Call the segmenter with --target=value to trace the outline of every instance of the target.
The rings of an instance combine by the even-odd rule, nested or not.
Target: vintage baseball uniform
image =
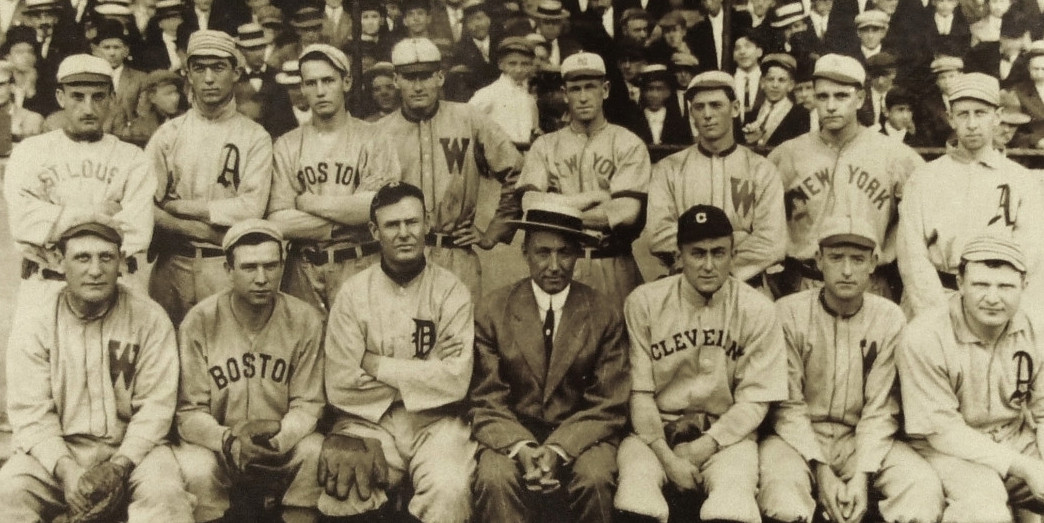
[[[196,108],[163,124],[155,133],[146,148],[151,173],[158,181],[154,200],[160,206],[173,199],[204,200],[209,201],[209,222],[213,227],[226,228],[243,219],[262,217],[268,202],[271,181],[272,159],[271,139],[263,127],[236,111],[235,101],[231,101],[213,115],[205,115]],[[160,229],[153,249],[158,255],[150,282],[150,296],[166,309],[175,325],[179,324],[190,307],[228,285],[224,267],[224,252],[217,245],[189,239],[173,232]]]
[[[1025,252],[1030,286],[1024,299],[1040,299],[1042,282],[1036,276],[1040,267],[1041,240],[1044,236],[1044,203],[1039,180],[1026,169],[994,150],[982,161],[974,161],[955,150],[915,170],[907,184],[900,209],[897,249],[899,266],[905,287],[904,303],[914,315],[944,304],[948,296],[947,289],[956,289],[955,277],[964,245],[971,236],[988,229],[1009,231]],[[941,281],[939,272],[948,274],[946,286]]]
[[[943,506],[942,489],[933,469],[902,441],[896,440],[900,403],[893,354],[906,319],[897,304],[876,295],[864,294],[861,309],[846,317],[829,308],[820,289],[810,289],[780,299],[775,305],[788,350],[789,398],[770,411],[774,434],[759,444],[760,466],[759,505],[766,516],[783,521],[812,521],[816,505],[812,482],[814,462],[826,464],[845,482],[858,472],[868,473],[871,487],[880,493],[879,510],[885,521],[938,521]]]
[[[22,256],[23,284],[19,292],[19,310],[33,302],[44,286],[58,287],[63,277],[56,242],[65,222],[74,216],[99,212],[105,202],[119,203],[120,210],[112,216],[123,236],[122,252],[128,256],[139,255],[128,264],[135,268],[144,263],[143,254],[150,244],[153,228],[152,196],[156,188],[156,180],[147,173],[145,154],[138,148],[106,133],[98,142],[74,141],[61,129],[27,138],[15,146],[5,170],[4,191],[10,229],[16,247]],[[146,289],[144,272],[124,270],[125,282],[137,291]]]
[[[518,192],[537,191],[569,195],[592,191],[605,191],[613,198],[630,197],[645,202],[648,189],[651,167],[647,147],[634,133],[620,126],[607,123],[589,136],[569,126],[537,138],[526,156],[524,167],[516,185]],[[608,218],[611,230],[598,249],[588,250],[584,260],[577,264],[574,275],[575,280],[593,287],[621,306],[629,293],[642,283],[642,278],[631,252],[631,244],[641,233],[641,217],[620,216],[610,212]],[[633,220],[635,225],[621,225],[626,220]]]
[[[1044,418],[1044,381],[1039,379],[1035,362],[1044,361],[1044,350],[1039,339],[1040,325],[1022,310],[1016,313],[995,345],[991,347],[972,333],[965,318],[961,295],[953,294],[945,306],[929,310],[915,317],[904,332],[895,356],[900,380],[906,433],[923,439],[915,447],[937,471],[942,482],[947,501],[943,521],[1008,521],[1011,517],[1008,501],[1018,504],[1031,499],[1022,481],[1008,475],[1013,457],[1021,453],[1040,458],[1037,429]]]
[[[762,422],[770,403],[787,398],[786,355],[783,337],[771,302],[758,291],[730,276],[720,289],[708,298],[697,292],[682,273],[640,286],[628,298],[624,309],[631,345],[632,392],[652,392],[664,422],[676,419],[682,414],[704,414],[704,429],[722,448],[701,467],[707,496],[700,513],[700,518],[757,522],[761,521],[755,498],[758,476],[755,430]],[[667,481],[664,469],[648,444],[664,434],[637,434],[626,437],[617,453],[620,472],[616,507],[641,514],[666,517],[666,502],[661,491]]]
[[[468,427],[462,420],[460,402],[465,398],[472,374],[474,333],[471,293],[451,271],[429,261],[421,272],[405,283],[392,280],[381,264],[373,265],[345,281],[329,315],[325,347],[326,355],[325,378],[328,401],[340,415],[332,431],[381,440],[394,485],[408,473],[414,492],[408,512],[423,521],[467,521],[471,511],[471,476],[475,468],[475,446]],[[348,501],[340,502],[322,493],[319,506],[324,514],[344,516],[375,510],[386,498],[383,490],[366,501],[358,500],[354,488]],[[365,353],[375,355],[380,363],[376,376],[368,375],[360,366]]]
[[[378,261],[378,247],[365,222],[352,224],[346,222],[344,216],[345,199],[357,194],[373,192],[389,181],[397,179],[400,172],[398,160],[392,149],[374,140],[374,126],[346,114],[346,124],[332,132],[321,132],[309,123],[297,128],[278,138],[273,149],[274,168],[271,193],[267,213],[272,221],[293,226],[298,224],[312,227],[316,234],[300,238],[292,238],[291,254],[288,258],[284,285],[287,292],[325,310],[345,279]],[[297,198],[306,194],[315,199],[319,208],[301,209]]]
[[[378,144],[394,147],[401,169],[401,180],[421,188],[425,196],[425,207],[430,225],[428,260],[448,268],[466,284],[476,301],[481,295],[481,272],[477,255],[471,247],[461,248],[453,247],[449,235],[463,223],[474,221],[481,175],[493,178],[504,185],[502,197],[493,220],[509,219],[519,214],[518,203],[510,192],[514,176],[522,166],[522,157],[505,132],[477,109],[462,103],[439,101],[434,113],[430,117],[418,121],[410,119],[400,110],[378,121]],[[512,229],[505,228],[497,239],[510,242]]]
[[[653,254],[675,255],[678,250],[676,241],[678,216],[696,204],[713,205],[724,210],[733,226],[735,249],[732,274],[745,281],[760,275],[768,267],[782,260],[785,254],[786,244],[781,240],[787,233],[783,199],[783,188],[775,165],[745,147],[736,145],[718,154],[712,153],[698,144],[666,157],[654,165],[650,184],[646,227]]]
[[[801,262],[809,262],[817,251],[820,229],[828,216],[863,216],[872,224],[879,253],[879,266],[892,263],[895,259],[895,233],[898,201],[902,198],[904,184],[912,171],[925,162],[913,149],[869,129],[860,128],[856,135],[839,149],[824,141],[819,132],[811,132],[785,142],[772,151],[768,157],[778,168],[783,185],[789,235],[787,256]],[[890,292],[876,273],[871,282],[871,292],[889,297]],[[818,283],[812,283],[816,278],[805,276],[802,287],[821,285],[821,274]]]
[[[239,424],[253,420],[280,420],[281,430],[270,441],[282,452],[292,449],[292,459],[281,471],[291,481],[282,501],[285,506],[315,507],[321,489],[316,481],[318,456],[323,438],[313,431],[326,403],[323,384],[322,319],[312,306],[286,294],[276,293],[271,317],[258,331],[248,331],[234,315],[230,290],[209,297],[191,309],[180,327],[181,382],[176,420],[182,443],[174,449],[190,491],[198,498],[195,515],[200,522],[220,518],[228,507],[228,490],[232,486],[220,457],[226,432]]]
[[[37,521],[44,516],[57,514],[65,505],[63,491],[54,474],[57,461],[68,455],[86,469],[116,453],[129,458],[136,466],[130,475],[129,521],[192,521],[192,499],[182,488],[180,477],[169,472],[177,467],[169,448],[164,445],[173,417],[177,394],[178,366],[174,331],[164,311],[150,300],[120,285],[117,289],[113,305],[97,317],[80,317],[69,305],[66,289],[50,295],[14,326],[7,359],[8,411],[13,428],[14,455],[0,471],[0,512],[9,521]]]

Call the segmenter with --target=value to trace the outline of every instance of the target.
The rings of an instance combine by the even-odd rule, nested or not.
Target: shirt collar
[[[665,121],[666,113],[666,107],[663,107],[658,110],[654,111],[647,109],[642,110],[646,116],[650,121],[661,122]]]
[[[999,168],[1004,157],[1001,152],[991,147],[990,151],[986,153],[983,160],[977,161],[978,164],[993,169]],[[963,150],[958,147],[954,147],[949,152],[950,157],[957,162],[964,164],[970,164],[975,161],[969,156],[965,154]]]
[[[565,289],[553,295],[547,293],[536,284],[532,279],[531,284],[539,310],[545,313],[549,308],[557,313],[561,312],[567,299],[571,285],[567,285]]]
[[[958,342],[966,344],[976,343],[981,345],[985,345],[984,341],[971,331],[964,314],[961,294],[956,294],[950,298],[949,307],[949,313],[954,329],[954,334]],[[1015,314],[1009,322],[1007,328],[1002,335],[1001,339],[1018,333],[1028,328],[1028,320],[1026,315],[1021,308]]]
[[[863,304],[865,303],[865,299],[861,302],[859,307],[853,312],[847,315],[839,312],[830,307],[825,298],[825,289],[821,288],[819,295],[819,302],[823,309],[832,317],[843,319],[848,319],[853,317],[859,313],[862,309]]]
[[[400,274],[391,272],[384,259],[382,258],[380,265],[381,270],[387,277],[398,285],[403,287],[407,285],[423,272],[426,267],[426,258],[422,258],[420,264],[412,270]]]
[[[735,142],[727,148],[722,151],[718,153],[714,153],[705,148],[700,142],[696,142],[696,147],[699,152],[706,157],[710,158],[715,157],[721,157],[723,158],[728,156],[737,150],[738,144]]]
[[[721,287],[715,292],[708,296],[701,293],[688,281],[684,274],[678,274],[678,284],[680,287],[680,294],[685,301],[689,302],[698,307],[705,307],[721,301],[727,293],[727,289],[731,284],[732,276],[727,276]]]

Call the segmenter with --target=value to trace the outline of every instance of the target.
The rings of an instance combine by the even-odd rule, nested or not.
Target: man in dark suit
[[[999,41],[993,42],[982,42],[970,50],[966,58],[966,71],[971,72],[981,72],[998,78],[1002,88],[1008,89],[1028,79],[1028,67],[1023,45],[1029,38],[1030,28],[1023,18],[1005,16],[1002,20],[1000,31]]]
[[[938,147],[944,146],[951,137],[953,130],[949,121],[949,85],[952,80],[963,73],[964,69],[963,59],[950,56],[943,56],[934,60],[930,65],[930,69],[935,78],[935,84],[921,95],[920,114],[914,114],[918,125],[918,131],[929,146]]]
[[[536,23],[536,31],[546,39],[549,50],[549,61],[551,65],[560,66],[563,59],[582,50],[582,46],[573,36],[563,34],[565,21],[569,18],[569,14],[558,0],[544,0],[538,4],[537,8],[529,15]]]
[[[881,52],[867,59],[867,68],[868,86],[863,104],[856,113],[861,125],[874,129],[880,130],[887,116],[886,97],[894,84],[897,73],[896,59],[891,53]]]
[[[148,75],[125,64],[130,51],[127,33],[120,22],[109,19],[104,19],[97,24],[97,32],[92,44],[92,53],[106,60],[112,68],[113,75],[115,105],[106,124],[107,128],[117,118],[131,118],[135,113],[138,103],[138,99],[146,81]]]
[[[1027,54],[1027,61],[1029,73],[1029,78],[1014,87],[1014,91],[1022,108],[1023,112],[1029,115],[1032,120],[1027,126],[1033,135],[1044,134],[1044,95],[1041,94],[1044,89],[1044,42],[1036,41],[1030,48]]]
[[[465,0],[433,0],[431,4],[429,32],[430,38],[439,39],[455,44],[461,40],[464,32],[464,13],[462,7]]]
[[[493,59],[494,52],[499,42],[499,35],[493,34],[491,20],[488,7],[484,0],[468,0],[462,7],[464,19],[464,35],[456,45],[452,55],[455,63],[467,66],[471,72],[475,90],[490,84],[496,80],[500,74],[497,64]]]
[[[726,70],[731,57],[723,48],[728,47],[731,53],[732,44],[739,35],[745,34],[752,24],[750,13],[738,11],[731,12],[731,42],[724,42],[724,34],[722,0],[702,0],[702,5],[706,14],[706,18],[693,26],[691,30],[692,40],[695,46],[693,50],[700,63],[702,70]]]
[[[645,142],[651,144],[683,145],[687,146],[693,144],[693,137],[689,125],[676,103],[672,103],[674,78],[665,65],[653,64],[644,67],[638,79],[641,94],[640,103],[642,116],[639,120],[642,124],[631,130]]]
[[[630,386],[626,329],[621,312],[597,291],[572,279],[575,264],[583,255],[582,245],[596,241],[583,231],[580,211],[542,201],[538,197],[526,199],[524,218],[516,223],[526,231],[522,250],[531,276],[488,294],[475,309],[475,364],[470,392],[470,421],[479,447],[474,484],[476,521],[530,521],[535,508],[545,504],[548,494],[561,490],[567,498],[570,522],[611,522],[616,471],[616,448],[625,427]]]

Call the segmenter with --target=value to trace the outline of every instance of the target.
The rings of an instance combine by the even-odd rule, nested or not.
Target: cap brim
[[[957,101],[962,100],[973,100],[978,101],[993,107],[999,107],[1001,102],[997,99],[988,99],[987,97],[970,94],[966,94],[955,97],[950,98],[950,102],[951,104]]]
[[[441,62],[418,62],[418,63],[399,65],[394,66],[397,73],[403,74],[424,73],[422,72],[433,73],[439,71],[442,67]]]
[[[841,245],[853,245],[872,250],[876,248],[876,242],[871,239],[856,234],[846,233],[832,235],[822,238],[819,242],[820,246],[829,247]]]
[[[551,224],[537,223],[520,220],[507,220],[506,223],[517,226],[519,228],[526,231],[547,231],[558,232],[577,239],[585,244],[593,244],[598,242],[599,238],[591,234],[566,227]]]
[[[66,240],[73,237],[85,234],[91,234],[102,238],[116,244],[120,244],[122,239],[118,231],[108,226],[93,222],[79,225],[70,228],[61,234],[61,239]]]
[[[847,85],[851,85],[862,88],[863,84],[863,81],[857,78],[846,75],[824,72],[819,73],[814,73],[812,77],[813,80],[818,79],[824,79]]]
[[[997,260],[1009,263],[1019,271],[1024,273],[1027,270],[1025,264],[1020,260],[1018,260],[1013,256],[1003,253],[981,251],[964,254],[960,257],[964,260],[971,262],[980,262],[992,260]]]
[[[271,41],[267,39],[261,38],[262,39],[247,40],[241,41],[237,41],[237,46],[248,49],[253,48],[264,47],[268,45]]]
[[[563,80],[577,80],[593,78],[604,78],[606,75],[606,71],[596,70],[598,69],[588,69],[575,69],[563,74]]]
[[[317,28],[321,28],[322,24],[322,20],[315,20],[317,21],[301,22],[290,22],[290,26],[294,28],[301,29]]]
[[[59,80],[59,84],[111,84],[112,80],[111,76],[95,73],[78,73],[74,74],[68,75]]]
[[[1001,112],[1001,122],[1006,124],[1018,126],[1019,125],[1023,125],[1030,122],[1032,119],[1030,116],[1023,113],[1005,113]]]
[[[200,49],[192,52],[188,54],[187,58],[192,58],[197,57],[202,58],[206,57],[213,58],[235,58],[235,56],[231,53],[224,51],[212,49]]]

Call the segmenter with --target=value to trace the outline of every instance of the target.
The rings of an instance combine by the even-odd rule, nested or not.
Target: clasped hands
[[[553,449],[546,445],[541,446],[533,445],[522,445],[515,457],[522,467],[523,471],[523,477],[527,490],[546,494],[556,491],[562,485],[557,477],[558,469],[561,462],[561,456]]]

